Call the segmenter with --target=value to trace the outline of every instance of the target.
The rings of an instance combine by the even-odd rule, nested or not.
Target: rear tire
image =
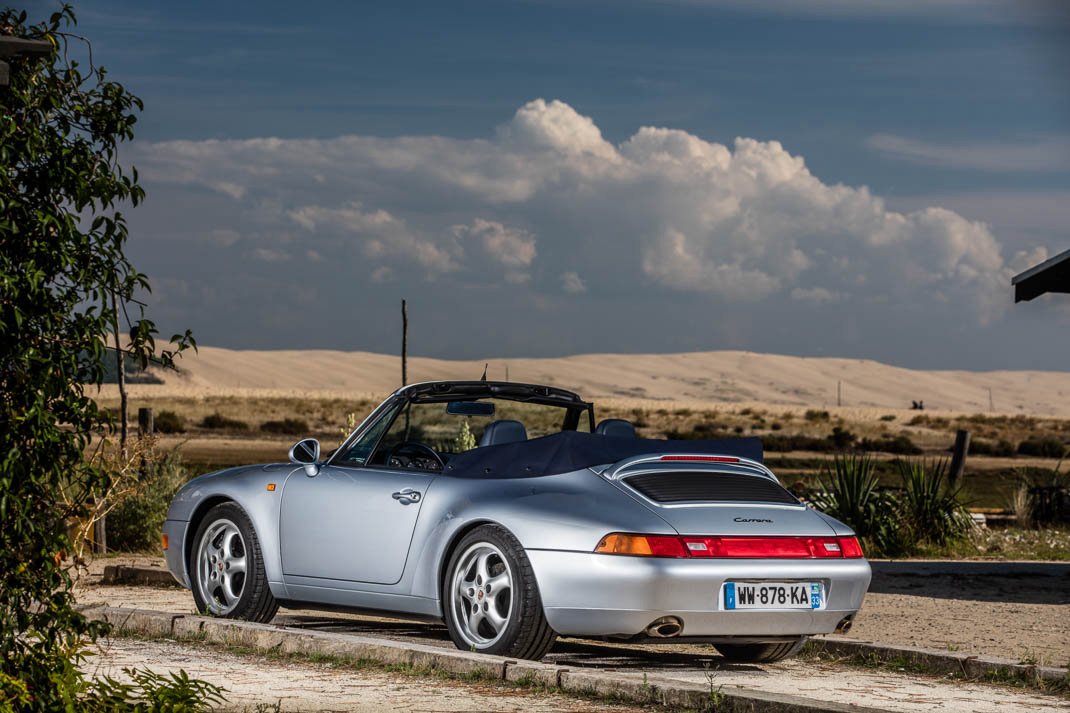
[[[278,610],[278,605],[268,586],[260,545],[251,521],[245,512],[235,502],[226,502],[211,508],[201,522],[195,534],[188,567],[192,591],[198,611],[209,615],[265,623],[270,622]]]
[[[458,649],[538,661],[550,650],[556,638],[546,619],[533,570],[521,544],[508,530],[496,525],[485,525],[476,528],[461,539],[454,548],[445,571],[441,596],[446,623],[451,637]]]
[[[715,644],[714,646],[723,657],[730,662],[749,663],[771,663],[779,661],[794,655],[799,652],[807,641],[807,637],[802,637],[795,641],[761,644]]]

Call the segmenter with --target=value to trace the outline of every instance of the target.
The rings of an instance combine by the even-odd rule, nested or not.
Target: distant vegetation
[[[244,421],[227,417],[217,412],[207,416],[201,421],[200,426],[207,429],[214,430],[240,430],[244,431],[249,429],[249,425]]]
[[[1067,453],[1067,449],[1063,442],[1055,438],[1031,438],[1019,443],[1017,450],[1018,454],[1029,456],[1033,456],[1051,458],[1061,458]]]
[[[289,435],[303,435],[311,433],[308,423],[304,420],[292,418],[286,418],[284,419],[267,421],[261,424],[260,430],[266,433]]]
[[[174,411],[164,410],[154,415],[154,430],[163,434],[169,434],[184,433],[186,429],[185,424],[185,419]]]

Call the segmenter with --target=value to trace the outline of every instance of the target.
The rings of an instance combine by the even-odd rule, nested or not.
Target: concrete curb
[[[181,587],[168,570],[164,569],[139,566],[123,565],[108,565],[103,568],[102,585],[131,585]]]
[[[603,697],[636,704],[656,704],[676,708],[733,713],[888,713],[883,710],[793,696],[735,689],[728,692],[662,677],[599,671],[594,669],[577,670],[530,661],[522,661],[376,637],[299,629],[280,626],[138,609],[127,609],[102,606],[82,610],[87,617],[112,623],[115,633],[193,641],[206,641],[272,653],[334,656],[356,662],[409,666],[418,670],[439,671],[460,677],[475,676],[535,687],[543,687],[580,695]]]
[[[1066,668],[1050,667],[1018,663],[1013,660],[917,647],[882,644],[830,636],[825,638],[811,638],[807,645],[808,651],[839,656],[859,656],[884,663],[904,663],[917,666],[933,673],[948,675],[960,675],[970,679],[999,678],[1009,678],[1032,684],[1041,681],[1065,681],[1070,674]]]

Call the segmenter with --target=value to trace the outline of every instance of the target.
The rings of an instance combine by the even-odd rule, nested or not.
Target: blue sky
[[[144,170],[150,200],[132,216],[132,253],[157,286],[153,308],[167,326],[191,326],[204,343],[235,347],[393,350],[398,339],[394,303],[404,295],[413,307],[415,352],[444,357],[547,355],[594,351],[672,351],[722,348],[872,358],[908,366],[944,368],[1065,368],[1070,350],[1070,310],[1066,298],[1012,306],[1005,277],[1030,262],[1070,247],[1070,12],[1053,3],[938,0],[776,2],[772,0],[596,0],[499,2],[88,3],[76,8],[97,60],[147,103],[129,158]]]

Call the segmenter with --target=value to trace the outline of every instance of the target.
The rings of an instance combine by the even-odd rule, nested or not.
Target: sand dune
[[[552,384],[579,391],[583,396],[711,402],[756,402],[820,407],[837,405],[837,382],[841,384],[844,407],[908,408],[913,400],[924,400],[927,410],[988,413],[990,391],[994,412],[1070,416],[1070,372],[995,371],[991,372],[909,370],[868,360],[799,357],[732,351],[671,354],[590,354],[558,358],[490,360],[489,378],[521,381]],[[138,391],[195,394],[253,390],[279,392],[316,392],[324,394],[386,393],[397,387],[401,376],[398,356],[371,353],[318,350],[241,351],[202,346],[199,353],[181,358],[182,374],[160,374],[166,384],[154,387],[138,386]],[[468,378],[478,379],[485,361],[457,361],[415,357],[409,363],[409,381]]]

